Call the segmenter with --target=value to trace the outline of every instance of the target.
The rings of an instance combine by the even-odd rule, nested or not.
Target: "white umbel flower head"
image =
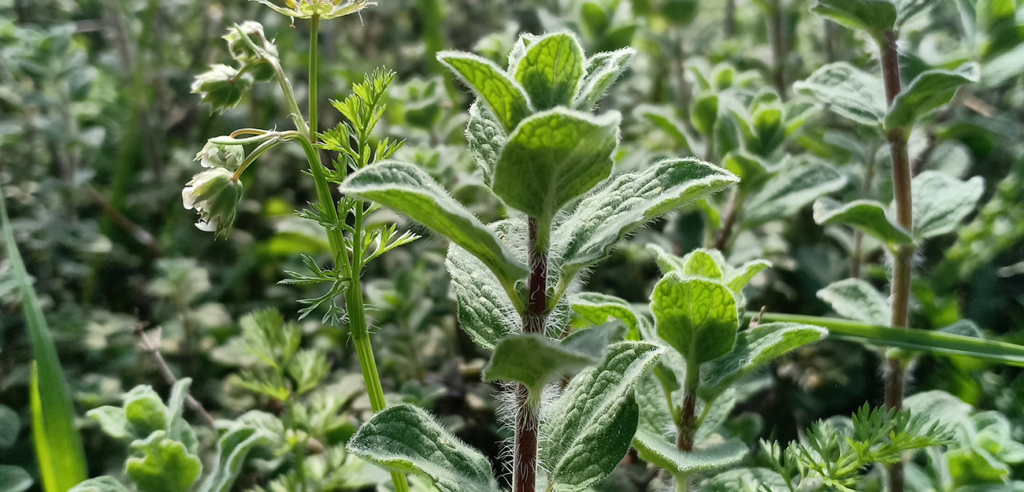
[[[237,206],[242,194],[242,184],[234,178],[232,171],[221,167],[216,167],[194,176],[182,191],[183,206],[187,209],[195,209],[201,216],[195,227],[207,232],[215,232],[218,237],[225,237],[230,230],[236,217]]]

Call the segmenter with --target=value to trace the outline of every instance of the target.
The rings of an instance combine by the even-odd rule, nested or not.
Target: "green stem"
[[[300,491],[305,492],[307,489],[305,469],[305,455],[306,439],[302,439],[298,444],[295,451],[296,459],[296,474],[300,483]],[[289,418],[289,424],[292,430],[297,430],[295,426],[294,394],[288,397],[287,406]]]
[[[309,53],[309,96],[308,107],[310,134],[310,140],[314,145],[317,141],[318,123],[318,103],[317,99],[318,83],[318,42],[319,20],[318,16],[311,17],[311,31]]]

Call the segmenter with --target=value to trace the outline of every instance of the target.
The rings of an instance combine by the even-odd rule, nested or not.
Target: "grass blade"
[[[0,224],[6,249],[22,299],[23,310],[31,341],[34,360],[33,365],[31,394],[33,417],[33,430],[45,492],[65,492],[87,478],[85,457],[80,435],[74,423],[75,414],[54,342],[22,259],[16,245],[2,194],[0,194]]]
[[[943,356],[961,356],[1011,366],[1024,367],[1024,346],[997,341],[939,332],[913,329],[899,329],[886,326],[871,325],[844,319],[774,313],[764,313],[761,321],[772,321],[801,323],[825,328],[829,330],[829,338],[879,346],[894,347]],[[756,313],[751,313],[746,316],[750,318],[760,316]]]

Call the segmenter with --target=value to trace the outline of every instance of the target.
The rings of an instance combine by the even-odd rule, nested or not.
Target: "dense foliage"
[[[0,448],[0,492],[465,491],[561,492],[722,491],[1024,491],[1024,231],[1024,4],[1017,0],[271,0],[221,2],[137,0],[0,1]]]

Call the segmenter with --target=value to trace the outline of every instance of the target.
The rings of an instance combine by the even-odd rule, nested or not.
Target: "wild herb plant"
[[[867,34],[878,46],[882,74],[880,79],[843,62],[825,65],[796,87],[820,98],[837,113],[858,123],[877,128],[888,140],[892,167],[895,220],[891,220],[883,203],[861,200],[847,205],[826,199],[815,204],[815,221],[824,224],[849,224],[884,242],[893,258],[890,302],[878,298],[871,287],[854,280],[831,290],[833,294],[841,290],[842,301],[871,302],[870,306],[853,308],[864,316],[872,312],[889,313],[888,326],[905,328],[909,326],[912,269],[915,250],[925,239],[954,230],[974,209],[984,188],[980,177],[964,183],[943,173],[928,171],[913,177],[907,143],[916,124],[935,109],[949,102],[959,87],[978,80],[978,65],[967,62],[954,70],[936,69],[923,71],[907,84],[903,83],[898,45],[900,27],[930,6],[931,2],[857,0],[853,1],[818,0],[812,10],[840,24]],[[885,401],[888,408],[902,409],[906,360],[891,353],[886,359]],[[902,462],[896,462],[890,468],[889,487],[892,492],[901,492],[905,489]]]
[[[326,230],[333,263],[332,267],[322,268],[310,255],[302,258],[309,272],[288,272],[290,278],[284,283],[325,288],[320,296],[299,301],[306,305],[300,312],[301,318],[317,311],[324,312],[322,322],[340,329],[347,324],[357,351],[373,411],[382,411],[386,404],[370,341],[360,277],[367,263],[388,251],[417,239],[412,233],[397,234],[394,225],[370,225],[363,221],[376,207],[348,197],[335,200],[330,185],[342,183],[351,169],[363,169],[390,158],[403,143],[386,139],[371,143],[371,134],[385,112],[385,92],[395,76],[392,72],[377,70],[352,88],[353,93],[344,100],[330,102],[346,120],[321,133],[318,122],[319,21],[356,13],[375,3],[364,0],[305,0],[282,7],[265,0],[259,1],[281,14],[310,21],[308,113],[305,117],[298,105],[291,83],[281,65],[276,46],[265,35],[262,25],[251,21],[235,26],[225,37],[230,52],[238,67],[215,65],[211,71],[197,76],[193,89],[216,109],[222,110],[235,106],[254,80],[277,79],[296,129],[287,131],[243,129],[226,136],[211,139],[197,157],[203,166],[211,169],[195,176],[182,193],[185,208],[195,208],[200,215],[197,227],[224,236],[230,231],[241,195],[240,175],[264,153],[283,142],[297,141],[304,150],[316,188],[317,202],[298,214],[317,223]],[[409,490],[404,474],[393,473],[394,488],[400,492]],[[336,154],[333,168],[325,167],[321,160],[321,150]],[[243,147],[247,145],[257,146],[247,154]],[[342,295],[346,299],[343,307],[336,302]]]

